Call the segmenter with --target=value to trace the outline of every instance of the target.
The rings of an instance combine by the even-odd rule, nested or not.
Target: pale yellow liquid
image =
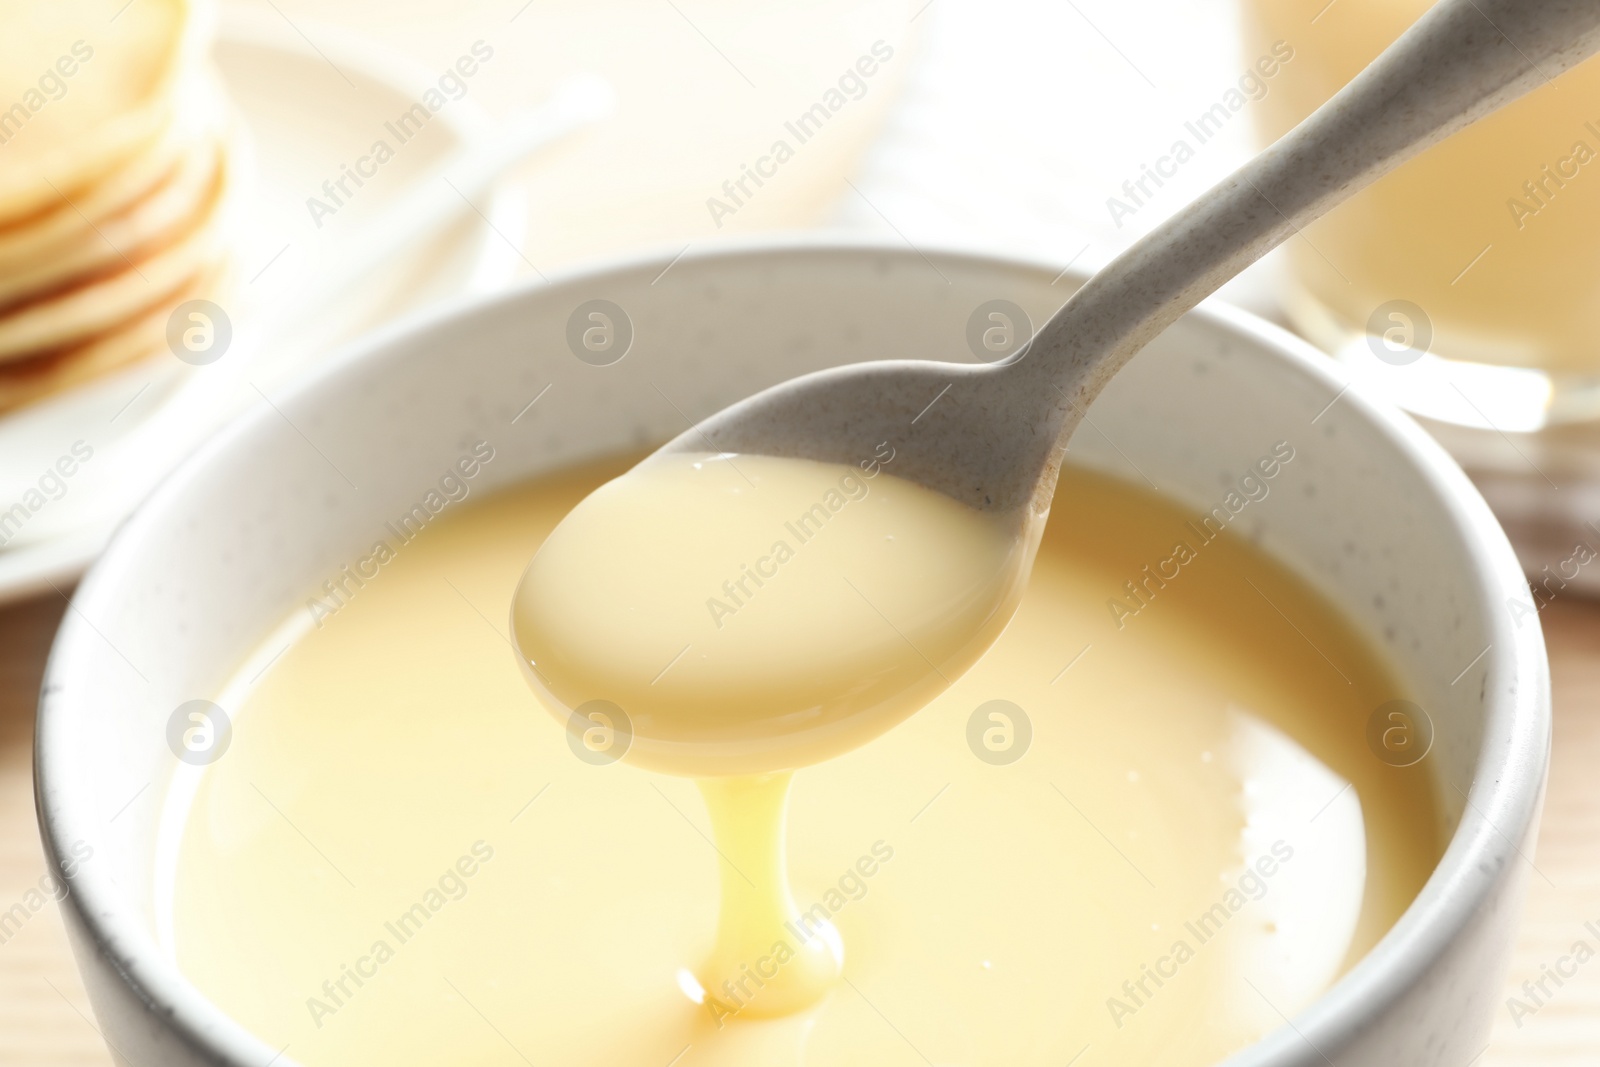
[[[916,711],[967,670],[1011,619],[1037,539],[1018,536],[1018,525],[873,468],[759,455],[657,453],[591,494],[567,515],[534,555],[512,602],[512,635],[536,692],[554,714],[582,737],[598,728],[619,757],[649,769],[697,776],[724,857],[718,941],[698,973],[702,998],[715,1014],[783,1015],[813,1004],[836,983],[843,951],[833,927],[804,928],[783,869],[785,799],[791,770],[854,750]],[[747,970],[766,958],[765,975]]]
[[[1582,374],[1600,373],[1600,65],[1590,60],[1407,163],[1311,226],[1288,246],[1297,278],[1310,295],[1350,328],[1365,329],[1375,308],[1400,298],[1420,306],[1433,324],[1433,353],[1458,359]],[[1267,97],[1251,105],[1268,140],[1280,136],[1344,86],[1432,5],[1424,0],[1245,0],[1246,56],[1266,55],[1276,41],[1288,42],[1295,54],[1269,81]],[[1558,168],[1578,151],[1588,153],[1588,162],[1566,164],[1567,177],[1549,178],[1543,167]]]
[[[513,601],[513,634],[537,689],[560,718],[591,700],[610,701],[631,719],[633,738],[626,758],[643,766],[688,775],[753,774],[804,766],[854,749],[921,707],[972,664],[1004,626],[1019,600],[1034,542],[1018,538],[1017,523],[980,512],[934,491],[878,471],[870,477],[857,467],[765,455],[658,454],[591,494],[566,517],[534,557]]]
[[[1059,486],[1076,518],[1048,529],[1013,623],[978,662],[921,711],[856,749],[793,775],[786,837],[714,827],[694,783],[622,763],[596,767],[575,758],[563,729],[530,694],[501,620],[526,563],[557,521],[619,466],[570,472],[445,514],[339,611],[281,655],[235,709],[232,748],[204,773],[187,816],[171,905],[173,955],[203,991],[287,1057],[309,1065],[388,1064],[1065,1064],[1089,1046],[1097,1064],[1207,1065],[1281,1024],[1375,942],[1411,900],[1440,853],[1428,762],[1398,770],[1376,759],[1363,740],[1372,709],[1406,692],[1366,642],[1299,581],[1230,535],[1202,545],[1178,509],[1137,489],[1069,469]],[[842,977],[808,1011],[766,1016],[755,980],[717,992],[719,927],[786,893],[815,930],[827,923],[844,945]],[[1010,765],[987,763],[967,741],[974,710],[995,699],[1014,702],[1031,722],[1031,746]],[[1119,628],[1107,603],[1184,538],[1198,556]],[[782,775],[708,786],[744,793],[719,806],[761,821],[782,810]],[[760,957],[736,968],[787,975]]]

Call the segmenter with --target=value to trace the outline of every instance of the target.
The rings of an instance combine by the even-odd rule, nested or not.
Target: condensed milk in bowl
[[[142,1064],[857,1064],[1464,1064],[1480,1051],[1513,932],[1548,757],[1549,695],[1541,635],[1505,609],[1524,584],[1505,538],[1457,467],[1405,417],[1344,387],[1305,345],[1241,313],[1208,307],[1187,315],[1118,376],[1073,438],[1049,518],[1033,543],[1001,535],[965,506],[896,476],[895,458],[939,404],[850,464],[703,452],[639,459],[698,419],[766,386],[829,365],[902,355],[962,362],[998,358],[983,338],[999,314],[1024,339],[1063,299],[1056,268],[1020,261],[816,240],[736,245],[683,256],[623,260],[387,332],[208,444],[145,505],[83,585],[55,648],[42,702],[38,782],[47,848],[72,870],[65,911],[101,1026],[123,1063]],[[148,800],[105,818],[146,782]]]

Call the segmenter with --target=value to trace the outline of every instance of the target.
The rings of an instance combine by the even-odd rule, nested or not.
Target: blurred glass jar
[[[1283,304],[1297,327],[1411,410],[1432,419],[1495,431],[1523,431],[1600,419],[1600,62],[1592,60],[1412,160],[1313,225],[1287,247],[1292,270]],[[1243,0],[1247,55],[1285,40],[1295,52],[1254,112],[1264,141],[1275,140],[1339,90],[1432,5],[1424,0]]]

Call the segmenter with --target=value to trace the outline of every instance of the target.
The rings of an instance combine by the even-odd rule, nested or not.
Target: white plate
[[[336,345],[397,314],[445,299],[497,288],[513,274],[520,255],[505,236],[524,232],[523,198],[505,189],[478,200],[484,219],[462,205],[462,220],[365,279],[359,290],[311,319],[298,318],[283,300],[421,175],[455,149],[496,129],[468,92],[440,109],[352,196],[316,226],[306,200],[315,195],[329,202],[321,187],[364,154],[379,137],[396,142],[384,125],[412,107],[440,76],[355,37],[309,23],[233,13],[225,18],[213,54],[228,92],[247,126],[253,148],[254,187],[248,191],[235,294],[224,304],[235,331],[228,353],[208,367],[191,367],[174,358],[157,357],[0,418],[0,516],[25,499],[44,502],[13,527],[0,554],[0,604],[73,581],[103,547],[112,530],[167,469],[245,403],[260,403],[295,371]],[[63,479],[45,475],[76,445],[93,456]]]

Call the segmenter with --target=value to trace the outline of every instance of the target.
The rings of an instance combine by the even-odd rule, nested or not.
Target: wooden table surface
[[[1534,860],[1543,876],[1532,877],[1530,897],[1507,995],[1570,950],[1579,938],[1595,943],[1583,923],[1600,917],[1600,866],[1594,849],[1600,825],[1600,787],[1592,770],[1600,760],[1600,603],[1555,602],[1543,616],[1551,652],[1555,700],[1555,749],[1542,832]],[[47,906],[0,948],[0,1065],[107,1067],[111,1062],[100,1041],[55,908]],[[44,873],[31,789],[31,748],[36,694],[50,640],[66,605],[61,597],[53,595],[0,610],[0,912],[18,900]],[[1497,1010],[1493,1043],[1473,1067],[1588,1067],[1600,1061],[1600,962],[1592,962],[1567,982],[1556,997],[1516,1026],[1504,1005]]]

